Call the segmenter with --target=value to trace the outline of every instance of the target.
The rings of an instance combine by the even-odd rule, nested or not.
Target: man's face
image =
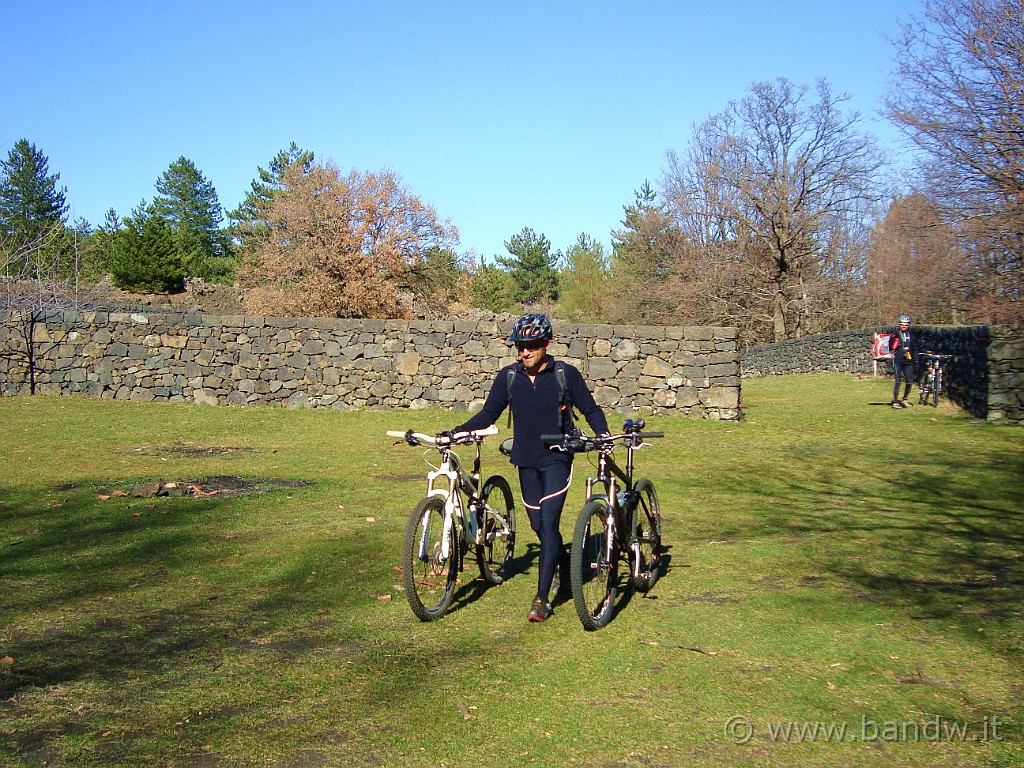
[[[517,342],[516,345],[521,360],[526,368],[532,368],[538,365],[543,359],[551,340],[541,340],[543,341],[523,342]]]
[[[899,323],[899,327],[902,331],[906,331],[909,330],[910,324],[911,323]]]

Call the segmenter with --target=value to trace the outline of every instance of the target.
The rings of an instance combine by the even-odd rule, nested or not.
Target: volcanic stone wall
[[[324,408],[439,408],[474,411],[480,407],[499,367],[513,361],[512,349],[505,341],[509,329],[491,321],[428,321],[278,318],[156,312],[89,312],[41,313],[6,312],[0,316],[0,393],[80,394],[96,398],[142,401],[159,400],[233,406],[262,405]],[[740,416],[740,372],[736,328],[653,327],[555,324],[554,355],[579,367],[603,409],[626,414],[678,413],[695,418],[735,420]]]
[[[950,399],[974,415],[994,423],[1024,424],[1024,329],[1020,326],[917,326],[913,330],[917,337],[915,347],[953,356],[947,365],[947,386]],[[874,361],[871,350],[874,333],[893,331],[892,326],[821,334],[774,344],[749,347],[742,351],[741,367],[744,378],[791,373],[834,372],[870,374],[877,368],[880,374],[891,375],[891,363]]]

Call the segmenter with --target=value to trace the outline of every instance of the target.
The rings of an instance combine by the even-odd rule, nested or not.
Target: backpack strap
[[[563,361],[555,361],[555,374],[559,389],[559,410],[564,433],[568,434],[573,432],[575,428],[575,423],[571,390],[568,388]]]
[[[512,425],[512,416],[511,397],[513,380],[514,380],[516,371],[513,365],[508,369],[506,391],[508,403],[507,429],[510,429]]]
[[[563,361],[557,360],[554,363],[554,372],[559,389],[559,398],[558,402],[560,421],[566,433],[570,433],[575,425],[572,395],[567,383]],[[509,405],[508,409],[507,428],[511,428],[512,422],[512,410],[511,406],[512,394],[512,387],[516,372],[515,367],[509,367],[507,374],[506,390]]]

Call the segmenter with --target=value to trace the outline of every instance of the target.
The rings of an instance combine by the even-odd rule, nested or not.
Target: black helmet
[[[553,338],[552,326],[546,315],[538,313],[532,313],[523,316],[515,322],[508,340],[512,342],[519,342],[549,340]]]

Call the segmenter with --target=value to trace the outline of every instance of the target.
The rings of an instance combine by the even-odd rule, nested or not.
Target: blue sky
[[[685,150],[693,126],[744,95],[751,83],[783,77],[809,86],[822,76],[862,114],[863,126],[895,149],[896,133],[878,114],[892,67],[892,35],[922,4],[917,0],[750,2],[668,0],[515,2],[398,0],[259,2],[105,2],[82,0],[5,0],[0,6],[4,43],[0,53],[0,152],[4,158],[18,138],[27,138],[49,157],[51,172],[60,173],[73,214],[98,225],[110,206],[123,215],[142,199],[152,200],[156,180],[179,155],[191,159],[215,187],[225,210],[240,202],[257,170],[292,141],[345,169],[393,169],[410,189],[460,229],[460,252],[472,251],[487,259],[506,252],[502,243],[526,226],[544,234],[562,251],[583,231],[607,245],[636,189],[664,172],[666,150]]]

